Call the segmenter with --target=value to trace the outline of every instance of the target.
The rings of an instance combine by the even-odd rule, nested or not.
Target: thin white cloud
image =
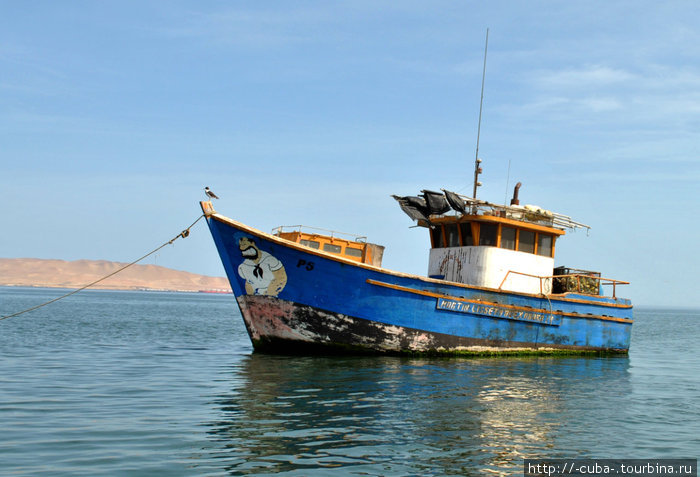
[[[541,98],[536,101],[528,103],[523,106],[523,110],[529,111],[531,113],[540,113],[556,111],[565,111],[568,115],[577,112],[575,111],[584,112],[588,111],[595,113],[614,111],[622,108],[622,104],[618,99],[611,97],[594,97],[596,96],[577,98],[569,98],[557,96],[555,97],[547,97]]]
[[[631,67],[612,68],[600,65],[577,68],[566,68],[558,70],[536,70],[520,82],[522,102],[504,105],[501,109],[513,117],[527,117],[537,121],[548,122],[564,119],[571,123],[597,124],[602,127],[606,123],[618,130],[667,130],[669,134],[676,130],[697,131],[698,117],[700,110],[700,69],[690,65],[648,63]]]
[[[11,83],[7,80],[8,77],[17,76],[18,71],[27,76],[42,78],[44,82],[53,81],[61,81],[67,79],[69,75],[65,72],[56,59],[49,58],[42,52],[38,49],[15,43],[4,43],[0,45],[0,68],[4,71],[3,75],[5,80],[4,83],[6,87],[27,87],[26,81],[18,81]]]
[[[327,16],[322,9],[290,9],[278,10],[228,9],[214,12],[190,11],[179,12],[179,18],[168,18],[168,27],[163,27],[156,30],[159,34],[172,38],[198,39],[210,44],[256,48],[265,48],[285,46],[307,42],[313,38],[314,26],[327,21]]]
[[[638,76],[622,69],[608,67],[601,65],[593,65],[576,69],[568,69],[556,71],[540,71],[535,81],[544,87],[566,88],[571,87],[591,87],[595,88],[607,85],[625,83],[636,80]]]
[[[668,169],[661,171],[646,171],[630,170],[621,175],[619,171],[610,169],[591,169],[577,172],[574,182],[589,183],[603,183],[603,182],[619,184],[621,182],[629,184],[632,183],[638,184],[645,183],[666,183],[677,184],[700,183],[700,170],[678,170]]]
[[[618,99],[610,97],[590,97],[581,99],[577,102],[583,109],[587,109],[595,113],[608,112],[623,109],[623,104]]]

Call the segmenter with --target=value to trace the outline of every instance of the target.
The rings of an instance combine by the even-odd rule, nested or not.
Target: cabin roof
[[[490,215],[464,215],[460,216],[454,215],[449,216],[443,216],[432,218],[429,225],[427,222],[418,222],[419,226],[429,227],[431,225],[446,224],[470,221],[497,223],[525,229],[548,233],[557,236],[566,234],[563,229],[531,222],[522,220],[517,220],[505,217]]]
[[[398,202],[403,211],[420,226],[430,227],[432,224],[468,220],[497,222],[535,229],[541,228],[558,235],[565,234],[564,229],[590,228],[590,226],[574,221],[571,217],[557,213],[532,205],[506,205],[496,204],[462,195],[442,189],[442,192],[423,190],[421,196],[393,196]]]
[[[273,235],[292,242],[298,243],[309,248],[341,256],[352,261],[370,264],[376,266],[380,266],[384,250],[383,246],[367,242],[364,236],[300,225],[293,226],[280,226],[273,230]],[[341,234],[347,238],[337,237]]]

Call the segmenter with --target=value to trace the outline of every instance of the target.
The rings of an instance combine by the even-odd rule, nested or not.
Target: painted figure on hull
[[[246,281],[245,285],[246,293],[250,295],[260,295],[277,296],[284,288],[287,282],[287,276],[283,265],[279,260],[268,253],[259,249],[251,238],[243,237],[239,241],[239,248],[245,260],[238,266],[238,274]]]

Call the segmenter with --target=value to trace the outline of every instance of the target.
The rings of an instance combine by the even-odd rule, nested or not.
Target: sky
[[[498,204],[509,200],[515,183],[521,181],[520,203],[535,204],[591,226],[591,230],[569,233],[557,242],[556,265],[599,271],[602,276],[632,282],[617,291],[637,305],[699,307],[700,169],[700,4],[696,1],[400,1],[31,1],[0,1],[0,258],[99,259],[130,262],[170,240],[198,217],[205,185],[221,197],[214,203],[218,212],[269,233],[275,226],[302,224],[360,234],[386,247],[384,267],[425,276],[429,249],[428,233],[404,215],[390,195],[415,195],[423,189],[447,189],[471,195],[486,31],[489,37],[479,152],[483,168],[478,197]],[[207,227],[201,220],[186,240],[181,239],[142,262],[214,276],[225,275]]]

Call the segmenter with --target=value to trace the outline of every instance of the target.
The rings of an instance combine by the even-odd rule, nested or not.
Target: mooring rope
[[[113,272],[80,288],[46,302],[21,311],[10,315],[0,317],[0,321],[30,312],[75,294],[111,277],[131,266],[139,262],[180,238],[185,238],[189,236],[190,230],[205,215],[202,214],[189,226],[169,241],[164,243],[158,247],[139,258],[133,261]]]

